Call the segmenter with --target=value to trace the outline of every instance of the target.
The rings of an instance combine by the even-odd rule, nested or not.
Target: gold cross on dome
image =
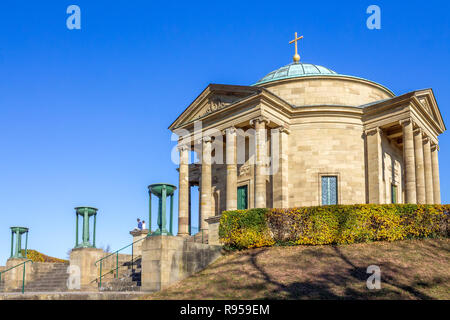
[[[300,55],[298,54],[298,50],[297,41],[304,38],[302,37],[304,36],[297,37],[297,32],[295,32],[295,39],[289,42],[289,44],[295,43],[295,54],[293,58],[294,62],[297,63],[300,61]]]

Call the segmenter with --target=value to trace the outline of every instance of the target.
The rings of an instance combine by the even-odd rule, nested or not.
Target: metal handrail
[[[2,274],[7,272],[23,264],[24,266],[23,270],[22,285],[22,294],[24,293],[25,279],[26,264],[27,262],[31,262],[33,265],[33,261],[30,259],[23,262],[8,269],[1,271],[0,272],[0,281],[1,283],[1,278]]]
[[[136,243],[141,241],[145,239],[151,235],[151,233],[150,232],[147,236],[141,239],[137,240],[126,246],[118,250],[117,250],[110,254],[96,261],[95,264],[97,267],[97,263],[100,262],[99,283],[99,287],[103,286],[102,285],[102,278],[106,275],[112,272],[115,269],[112,269],[106,273],[102,275],[102,268],[103,260],[111,256],[116,255],[116,269],[115,267],[116,273],[115,278],[118,278],[118,268],[119,262],[118,264],[119,256],[119,252],[131,246],[132,246],[132,264],[133,262],[133,250],[134,252],[133,245]]]

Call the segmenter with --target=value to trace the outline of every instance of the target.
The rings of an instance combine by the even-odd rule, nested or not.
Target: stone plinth
[[[169,236],[152,236],[143,240],[142,251],[142,266],[141,291],[161,291],[170,285],[204,269],[221,255],[221,246],[212,245],[192,242],[183,237]]]
[[[71,251],[70,258],[70,266],[78,266],[80,270],[80,284],[81,290],[97,289],[98,286],[96,280],[99,276],[99,267],[95,265],[95,262],[104,256],[104,253],[102,249],[90,248],[76,248]]]
[[[4,281],[4,285],[5,291],[8,291],[18,289],[22,287],[23,279],[23,272],[24,264],[15,268],[6,272],[6,273],[2,274],[2,280]],[[11,258],[7,260],[5,270],[6,270],[20,264],[30,259],[22,258]],[[25,283],[32,280],[33,269],[32,262],[27,262],[25,268]]]
[[[213,245],[221,245],[219,239],[219,235],[220,215],[209,218],[205,221],[209,224],[208,237],[208,244]]]
[[[130,233],[133,237],[133,242],[135,242],[144,238],[148,235],[149,231],[148,229],[144,229],[142,230],[134,230],[130,231]],[[142,254],[142,249],[141,251],[143,241],[139,241],[139,242],[133,244],[133,255],[136,256],[141,256]]]

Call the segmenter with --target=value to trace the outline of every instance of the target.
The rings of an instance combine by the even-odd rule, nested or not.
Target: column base
[[[94,248],[96,247],[89,243],[83,243],[81,244],[80,244],[74,247],[74,249],[83,248]]]
[[[158,236],[163,235],[168,236],[172,236],[172,235],[168,230],[164,229],[163,230],[157,229],[157,230],[151,233],[150,236]]]

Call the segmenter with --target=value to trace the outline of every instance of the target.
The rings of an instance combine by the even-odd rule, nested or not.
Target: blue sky
[[[85,205],[99,208],[97,224],[97,245],[118,249],[132,240],[128,233],[135,225],[136,217],[147,218],[147,184],[163,181],[177,185],[178,176],[170,157],[172,146],[168,126],[209,83],[252,84],[269,72],[291,62],[293,47],[288,44],[296,30],[305,37],[299,44],[302,61],[323,65],[341,73],[367,78],[385,85],[397,94],[424,88],[433,88],[444,119],[449,127],[450,107],[450,23],[448,17],[450,6],[447,1],[120,1],[2,1],[0,5],[0,241],[0,266],[9,257],[10,225],[30,226],[29,246],[50,255],[64,258],[75,242],[75,222],[74,207]],[[440,136],[441,189],[443,202],[449,203],[450,169],[446,161],[450,154],[449,133]],[[382,30],[368,30],[366,9],[371,3],[381,7]],[[71,3],[81,7],[81,30],[68,30],[66,9]]]

